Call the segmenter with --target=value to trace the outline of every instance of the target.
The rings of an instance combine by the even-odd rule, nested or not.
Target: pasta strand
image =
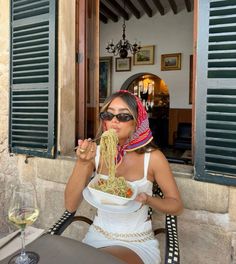
[[[127,183],[124,177],[115,177],[116,169],[116,160],[117,150],[118,138],[116,133],[114,129],[111,129],[104,132],[101,137],[100,144],[100,148],[101,164],[99,172],[100,175],[104,162],[108,170],[108,178],[107,180],[101,179],[100,178],[98,182],[94,187],[95,189],[112,194],[127,198],[131,197],[133,193],[130,186]]]

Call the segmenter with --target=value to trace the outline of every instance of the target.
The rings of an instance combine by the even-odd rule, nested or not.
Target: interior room
[[[132,91],[141,98],[149,114],[149,120],[152,130],[155,142],[163,151],[170,162],[191,164],[192,95],[192,65],[193,43],[193,1],[189,1],[190,7],[186,4],[188,1],[178,0],[176,6],[171,5],[171,1],[162,1],[166,11],[160,15],[162,9],[155,3],[158,1],[148,1],[143,4],[142,1],[132,1],[133,7],[129,3],[125,3],[121,0],[115,2],[126,11],[123,15],[111,1],[100,0],[100,72],[100,99],[114,91],[121,89],[126,89]],[[124,23],[125,25],[125,36],[131,45],[136,44],[142,47],[141,52],[142,55],[148,54],[146,59],[139,58],[139,54],[134,55],[129,50],[124,59],[118,54],[111,51],[108,53],[108,45],[111,44],[115,46],[122,38]],[[104,77],[104,63],[107,63],[109,74]],[[141,12],[138,19],[135,11]],[[104,78],[106,78],[106,84],[104,87]]]

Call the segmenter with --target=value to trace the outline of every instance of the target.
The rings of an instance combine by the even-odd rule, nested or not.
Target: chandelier
[[[123,23],[122,26],[123,30],[122,39],[116,44],[113,43],[113,40],[108,44],[106,48],[107,52],[111,53],[115,56],[119,55],[121,59],[122,58],[126,58],[128,56],[128,52],[129,52],[134,55],[135,54],[139,52],[141,48],[141,46],[136,43],[132,44],[126,39],[126,35],[125,32],[126,28],[125,19],[123,19]],[[124,2],[124,10],[125,8],[125,0]]]

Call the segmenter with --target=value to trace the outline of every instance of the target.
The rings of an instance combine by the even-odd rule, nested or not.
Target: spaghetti
[[[119,196],[129,198],[131,197],[133,193],[131,188],[127,183],[124,177],[115,177],[116,167],[117,146],[118,142],[118,138],[116,133],[114,129],[111,129],[104,132],[101,137],[100,144],[101,161],[101,165],[99,173],[100,174],[104,162],[108,170],[108,179],[99,179],[97,183],[94,186],[95,189],[108,193]]]

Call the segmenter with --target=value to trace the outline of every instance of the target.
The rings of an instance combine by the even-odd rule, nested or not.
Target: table
[[[124,264],[124,262],[118,259],[107,253],[78,241],[68,238],[60,236],[54,235],[45,234],[40,237],[28,245],[26,246],[26,250],[30,251],[34,251],[39,254],[40,258],[39,263],[44,264],[77,264],[112,264]],[[0,260],[0,264],[7,264],[9,260],[12,256],[9,257],[1,261]],[[12,254],[15,255],[16,253]]]

